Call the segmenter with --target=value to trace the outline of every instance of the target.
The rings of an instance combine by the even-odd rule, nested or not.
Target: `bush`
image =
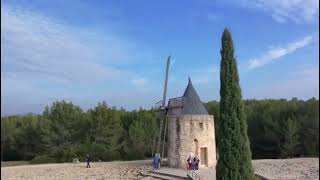
[[[37,156],[30,161],[30,163],[35,164],[51,163],[56,163],[57,161],[53,158],[49,156],[45,155],[39,155]]]
[[[117,151],[107,151],[103,157],[102,161],[103,160],[108,161],[119,160],[120,158],[121,157],[119,152]]]
[[[143,159],[145,158],[144,153],[145,155],[145,150],[143,145],[137,144],[136,145],[129,147],[126,149],[126,155],[125,159],[128,160],[136,160]]]

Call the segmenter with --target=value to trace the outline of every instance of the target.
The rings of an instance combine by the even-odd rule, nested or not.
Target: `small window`
[[[203,123],[199,123],[199,127],[202,131],[203,129]]]

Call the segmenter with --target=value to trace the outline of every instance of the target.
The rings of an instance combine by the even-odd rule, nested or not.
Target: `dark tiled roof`
[[[184,103],[183,108],[181,114],[202,115],[208,115],[208,113],[202,102],[199,97],[194,88],[190,79],[189,77],[189,81],[186,89],[183,95]]]

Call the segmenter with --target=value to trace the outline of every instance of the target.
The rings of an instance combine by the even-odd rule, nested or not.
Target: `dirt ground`
[[[265,177],[272,179],[288,179],[293,180],[291,179],[306,180],[318,180],[319,178],[319,158],[297,158],[295,159],[273,159],[257,160],[253,160],[253,165],[255,169],[255,173],[262,175]]]
[[[151,170],[151,160],[142,160],[140,161],[125,161],[103,162],[95,162],[91,164],[91,168],[85,168],[86,164],[84,163],[75,164],[71,163],[35,165],[29,165],[6,167],[1,167],[1,179],[6,180],[26,179],[39,180],[59,180],[64,179],[68,180],[85,179],[93,179],[97,180],[104,179],[139,179],[143,178],[138,174],[142,171],[146,171]],[[319,158],[298,158],[296,159],[279,159],[253,160],[253,164],[255,172],[266,177],[274,179],[274,178],[307,180],[319,179]]]
[[[60,180],[64,179],[69,180],[80,180],[86,179],[90,180],[107,179],[140,179],[139,174],[142,170],[151,170],[151,161],[116,161],[112,162],[95,162],[91,163],[91,168],[86,168],[86,163],[80,163],[76,164],[70,163],[52,164],[34,165],[21,166],[3,167],[1,169],[1,179],[6,180],[26,179],[39,180]]]

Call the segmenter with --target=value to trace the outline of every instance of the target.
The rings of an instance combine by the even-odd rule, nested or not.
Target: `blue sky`
[[[172,58],[168,88],[168,98],[181,96],[187,84],[189,75],[202,101],[219,100],[219,76],[221,37],[224,28],[228,27],[233,37],[240,76],[243,99],[289,98],[296,97],[300,99],[319,98],[319,0],[271,0],[267,1],[257,0],[233,0],[226,2],[222,0],[176,1],[88,1],[74,0],[70,1],[58,0],[54,1],[44,0],[24,1],[2,0],[1,8],[1,115],[32,113],[41,113],[45,106],[57,100],[71,101],[85,109],[93,107],[99,102],[106,101],[110,106],[123,107],[130,110],[141,107],[149,108],[162,97],[166,58],[171,52]]]

